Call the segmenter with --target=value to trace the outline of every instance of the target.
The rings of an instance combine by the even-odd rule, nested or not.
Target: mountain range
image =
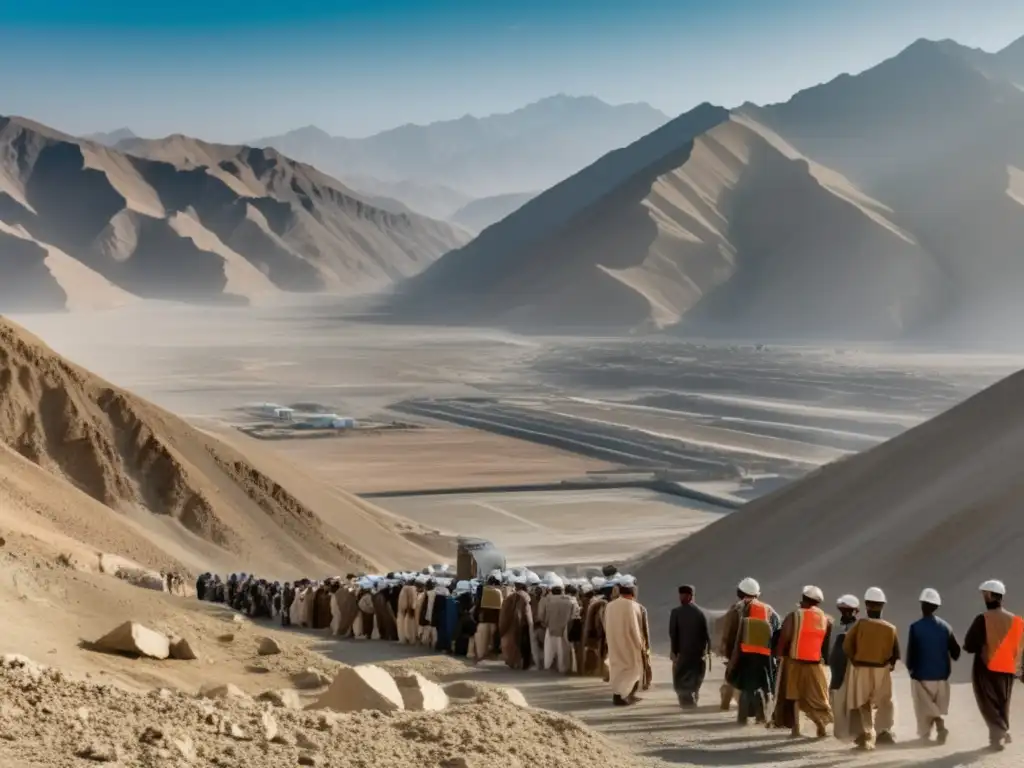
[[[677,328],[688,333],[793,337],[891,338],[913,335],[991,333],[1024,321],[1019,293],[1024,281],[1024,93],[1024,40],[994,55],[947,41],[919,41],[873,68],[802,91],[785,103],[728,110],[705,104],[599,160],[536,197],[401,287],[389,305],[402,318],[526,328]]]
[[[379,290],[420,270],[443,253],[468,241],[470,235],[460,228],[412,213],[380,207],[322,172],[269,149],[211,144],[179,135],[156,141],[121,137],[116,148],[74,137],[21,118],[0,116],[0,309],[6,312],[113,306],[133,301],[136,297],[242,303],[265,299],[280,291],[326,291],[352,293]]]
[[[645,103],[610,105],[594,97],[557,95],[535,102],[509,113],[479,117],[470,116],[423,125],[408,124],[364,138],[334,137],[313,126],[248,142],[256,146],[269,146],[342,179],[359,189],[358,176],[385,182],[447,187],[467,196],[442,215],[450,215],[470,199],[546,188],[571,175],[607,152],[632,141],[667,122],[669,117]],[[412,201],[393,191],[387,193],[416,208]]]

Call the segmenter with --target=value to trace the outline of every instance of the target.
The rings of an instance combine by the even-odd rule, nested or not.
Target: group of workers
[[[838,622],[823,611],[823,591],[814,585],[803,588],[798,607],[782,617],[762,598],[758,581],[747,577],[738,584],[736,601],[716,623],[696,602],[693,586],[679,587],[680,603],[668,620],[674,688],[683,709],[696,707],[713,650],[723,658],[726,666],[720,704],[726,712],[737,702],[737,722],[743,726],[751,720],[801,736],[801,713],[814,725],[818,739],[832,734],[865,750],[894,742],[893,670],[901,659],[909,672],[919,739],[946,742],[952,666],[964,651],[975,656],[971,679],[979,711],[988,726],[990,748],[1001,751],[1010,740],[1009,715],[1013,682],[1019,677],[1024,638],[1024,620],[1002,608],[1005,585],[992,579],[979,586],[985,605],[968,629],[961,648],[949,624],[937,616],[942,602],[938,591],[929,588],[920,593],[921,618],[910,626],[905,650],[901,648],[896,627],[883,618],[887,597],[878,586],[866,590],[862,601],[850,594],[837,599]],[[251,616],[278,619],[282,625],[327,629],[338,637],[380,639],[424,647],[478,661],[500,657],[512,670],[540,669],[602,678],[611,686],[614,705],[633,705],[652,683],[650,630],[646,610],[637,600],[637,580],[609,566],[593,579],[564,579],[551,572],[542,577],[526,569],[490,572],[484,579],[459,580],[444,566],[409,572],[278,584],[243,574],[221,579],[206,573],[197,581],[197,597],[227,604]]]
[[[606,566],[601,577],[565,579],[552,572],[541,576],[527,569],[495,570],[482,579],[458,580],[447,566],[432,566],[418,573],[406,572],[280,583],[245,574],[232,574],[223,580],[212,574],[202,574],[195,585],[198,599],[223,603],[253,618],[279,620],[281,625],[324,629],[341,638],[379,639],[420,646],[477,661],[501,658],[512,670],[540,669],[602,678],[611,684],[614,704],[627,705],[638,702],[637,692],[651,686],[650,633],[646,610],[636,600],[636,581],[632,576],[620,574],[614,566]]]
[[[804,587],[798,607],[783,618],[762,599],[758,581],[748,577],[738,584],[737,601],[723,616],[717,652],[726,660],[725,682],[721,689],[721,708],[727,712],[738,698],[737,720],[742,726],[752,718],[771,727],[789,728],[793,737],[801,734],[801,712],[815,725],[817,738],[826,737],[828,724],[837,738],[854,741],[859,749],[872,750],[878,744],[894,744],[893,671],[902,654],[896,626],[882,618],[887,598],[879,587],[868,588],[863,597],[864,615],[860,615],[861,601],[849,594],[837,599],[838,624],[822,610],[823,593],[817,586]],[[937,616],[942,602],[938,591],[929,588],[920,593],[921,618],[910,626],[903,661],[910,675],[918,737],[923,741],[946,742],[952,666],[964,651],[974,655],[972,682],[977,704],[989,731],[989,747],[1002,751],[1010,740],[1009,715],[1013,684],[1020,674],[1024,620],[1001,607],[1006,590],[1002,582],[991,580],[979,585],[985,607],[967,630],[962,649],[948,623]],[[682,707],[695,706],[712,641],[706,614],[694,605],[692,586],[680,587],[680,604],[670,618],[674,683]]]

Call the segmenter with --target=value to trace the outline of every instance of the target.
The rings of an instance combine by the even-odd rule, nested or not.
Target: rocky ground
[[[496,690],[479,689],[473,699],[458,699],[441,713],[363,712],[348,714],[296,709],[296,696],[271,692],[253,698],[233,686],[215,686],[198,695],[162,688],[139,694],[113,686],[73,680],[56,668],[47,668],[23,657],[7,655],[0,672],[0,763],[8,768],[102,764],[126,766],[240,766],[268,768],[291,765],[326,765],[349,768],[392,768],[422,766],[461,768],[598,765],[615,768],[637,765],[630,755],[569,717],[520,707]]]

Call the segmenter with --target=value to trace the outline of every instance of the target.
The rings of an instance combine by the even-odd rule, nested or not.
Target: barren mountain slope
[[[105,382],[61,358],[16,325],[0,319],[0,461],[5,468],[3,512],[6,524],[18,528],[41,525],[84,546],[140,559],[147,566],[175,560],[196,571],[206,568],[256,570],[271,576],[324,575],[346,570],[393,566],[424,559],[424,552],[401,537],[398,519],[336,495],[322,508],[330,523],[279,483],[301,485],[308,498],[310,482],[280,461],[272,463],[276,480],[253,466],[240,451],[193,428],[176,417]]]
[[[566,327],[677,326],[685,332],[786,337],[881,338],[1007,333],[1024,321],[1018,288],[1024,284],[1024,261],[1018,257],[1024,229],[1024,95],[1005,75],[1016,47],[994,55],[948,42],[920,41],[875,68],[803,91],[784,104],[736,109],[727,128],[720,125],[729,113],[701,107],[540,195],[459,251],[452,252],[401,289],[393,304],[398,315],[513,326]]]
[[[812,325],[817,332],[875,336],[895,335],[927,318],[935,309],[934,297],[943,291],[943,276],[913,237],[890,220],[891,211],[854,188],[847,179],[804,158],[770,130],[739,115],[702,128],[694,139],[680,134],[672,147],[624,180],[615,179],[610,188],[533,238],[522,237],[514,250],[501,247],[513,241],[517,223],[527,231],[550,196],[572,197],[571,180],[544,194],[487,231],[462,252],[448,256],[410,284],[399,305],[419,305],[428,317],[435,310],[447,318],[539,325],[668,326],[685,319],[706,329],[720,325],[788,335]],[[452,269],[457,257],[463,266],[457,274]]]
[[[1024,205],[1020,179],[1024,161],[1024,93],[1010,80],[1021,80],[1022,70],[1013,75],[1020,42],[995,55],[967,48],[950,41],[920,41],[891,59],[857,76],[846,76],[797,94],[788,102],[763,108],[745,106],[742,111],[773,127],[807,155],[843,172],[863,189],[895,211],[895,217],[936,258],[953,286],[944,321],[935,331],[947,336],[954,330],[968,337],[1024,322],[1024,311],[1017,296],[1024,281],[1024,262],[1018,257],[1024,232]]]
[[[50,263],[68,257],[115,286],[137,296],[191,300],[247,302],[284,290],[353,292],[381,288],[400,277],[417,272],[446,250],[467,241],[468,234],[453,226],[411,214],[392,213],[372,206],[324,174],[270,151],[208,145],[178,136],[159,142],[132,141],[157,159],[146,159],[70,136],[19,118],[0,118],[0,223],[5,225],[0,261],[3,270],[25,272],[26,293],[19,296],[18,309],[31,309],[29,296],[39,295],[41,309],[61,306],[60,293],[66,293],[65,306],[86,302],[92,292],[81,285],[69,294],[59,279],[51,281],[28,264],[11,264],[33,244],[35,253],[50,252]],[[123,297],[119,292],[93,304],[118,303]],[[13,292],[23,283],[9,284]]]
[[[734,600],[736,584],[747,575],[759,580],[766,600],[786,611],[798,600],[803,584],[816,584],[824,590],[829,607],[843,593],[862,595],[869,586],[881,586],[888,596],[887,616],[903,630],[919,613],[917,598],[923,587],[935,587],[943,597],[943,614],[960,634],[982,606],[977,588],[984,579],[1001,578],[1009,585],[1009,608],[1019,611],[1024,602],[1019,575],[1020,546],[1024,538],[1024,518],[1018,513],[1024,486],[1019,457],[1024,449],[1024,374],[1018,372],[953,409],[872,450],[835,463],[766,497],[751,503],[643,563],[636,573],[641,582],[662,585],[646,594],[655,636],[660,637],[674,600],[670,584],[695,583],[704,606],[723,608]]]

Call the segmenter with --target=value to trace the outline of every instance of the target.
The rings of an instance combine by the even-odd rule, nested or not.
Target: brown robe
[[[651,646],[648,616],[646,608],[638,603],[641,613],[641,632],[644,643],[644,655],[643,659],[644,669],[644,674],[641,684],[641,689],[645,691],[649,689],[653,681],[653,671],[651,663]]]
[[[359,612],[357,594],[349,587],[342,587],[337,594],[337,598],[340,614],[337,626],[337,635],[341,637],[351,637],[353,633],[353,626],[356,618]]]
[[[379,592],[372,597],[375,620],[377,625],[379,638],[383,640],[398,641],[398,631],[397,622],[390,604],[384,593]]]
[[[314,629],[325,629],[330,627],[331,621],[331,592],[329,587],[325,586],[321,586],[316,592],[314,600],[314,612],[312,625]]]
[[[509,668],[518,670],[529,669],[532,662],[530,635],[532,628],[532,615],[529,595],[522,591],[515,591],[503,601],[499,616],[498,628],[503,659]]]
[[[590,601],[584,618],[583,635],[583,656],[580,666],[581,674],[585,676],[604,676],[604,660],[607,655],[607,646],[604,635],[603,622],[603,614],[608,602],[603,596],[595,595]]]

